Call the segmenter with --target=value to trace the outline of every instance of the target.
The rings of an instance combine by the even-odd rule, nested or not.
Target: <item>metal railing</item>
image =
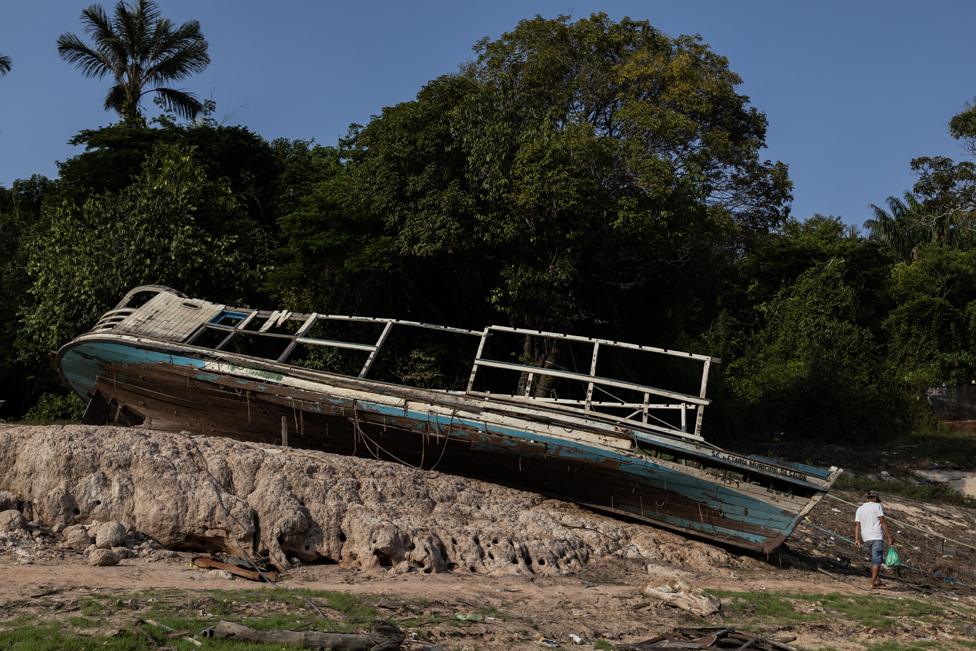
[[[473,393],[479,368],[491,368],[525,374],[525,383],[521,397],[537,401],[579,407],[586,413],[601,409],[632,409],[622,420],[635,420],[638,416],[645,427],[671,434],[677,434],[700,439],[704,408],[711,402],[705,397],[710,368],[713,363],[720,363],[719,359],[708,356],[624,342],[544,331],[500,326],[490,326],[484,329],[473,364],[467,387],[467,393]],[[675,357],[701,363],[699,391],[697,395],[596,375],[601,348],[615,348]],[[592,349],[589,373],[544,367],[540,365],[491,360],[484,357],[488,337],[495,332],[591,344]],[[534,381],[541,376],[585,383],[585,400],[532,395]],[[642,394],[643,400],[639,403],[621,399],[593,401],[594,390],[604,388],[622,389]],[[679,422],[677,426],[652,414],[658,410],[679,410]],[[695,416],[692,431],[688,431],[688,413],[693,411]],[[672,402],[651,403],[651,396],[668,399]]]
[[[704,408],[711,402],[705,397],[711,365],[721,361],[709,356],[626,342],[538,330],[492,325],[479,331],[398,319],[314,313],[303,314],[286,311],[268,311],[223,307],[223,311],[211,321],[200,325],[183,343],[203,346],[216,350],[225,350],[235,337],[274,339],[284,342],[263,357],[287,365],[300,345],[364,352],[367,356],[355,377],[366,379],[395,327],[414,328],[479,338],[466,387],[458,393],[481,397],[486,400],[508,400],[554,408],[630,424],[639,423],[641,428],[700,440]],[[597,374],[600,354],[607,349],[619,349],[686,360],[701,366],[697,394]],[[515,335],[591,346],[588,372],[564,369],[546,362],[530,363],[492,359],[486,354],[489,338],[496,335]],[[368,342],[309,336],[316,323],[329,321],[382,325],[376,339]],[[514,391],[493,392],[476,390],[479,370],[518,374]],[[127,307],[124,300],[116,309],[106,312],[92,332],[110,331],[140,308]],[[559,379],[569,395],[543,395],[539,386]],[[168,288],[152,287],[134,289],[129,296],[138,291],[164,291]],[[219,333],[205,344],[201,338],[206,332]],[[282,329],[291,321],[292,333],[273,331]],[[614,391],[630,392],[630,397],[616,396]],[[254,329],[255,319],[263,319],[260,328]],[[239,350],[240,354],[257,354]]]

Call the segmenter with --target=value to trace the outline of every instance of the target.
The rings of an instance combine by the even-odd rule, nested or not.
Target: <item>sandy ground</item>
[[[963,592],[934,594],[915,585],[894,581],[884,591],[867,591],[862,575],[826,575],[752,559],[734,568],[716,568],[710,573],[693,573],[654,568],[651,574],[637,563],[621,561],[601,563],[573,576],[492,575],[451,573],[428,575],[417,573],[398,575],[355,571],[332,565],[295,568],[284,575],[279,587],[343,592],[365,597],[394,616],[406,613],[440,614],[449,619],[458,613],[488,609],[500,615],[463,627],[444,625],[413,632],[445,649],[539,649],[540,640],[553,639],[565,647],[573,647],[571,633],[588,642],[601,639],[617,644],[636,642],[668,631],[677,626],[736,625],[735,616],[722,614],[701,618],[676,609],[654,607],[642,593],[643,587],[678,577],[699,590],[765,593],[886,597],[893,599],[936,599],[959,605],[959,616],[948,613],[945,623],[906,622],[882,633],[847,621],[769,622],[753,619],[739,628],[751,628],[754,632],[788,634],[797,648],[861,649],[880,641],[942,640],[946,649],[967,637],[966,621],[976,609],[976,599]],[[22,564],[7,558],[0,559],[0,606],[6,618],[21,614],[71,613],[83,597],[101,594],[121,598],[149,591],[179,591],[188,600],[214,590],[263,590],[267,585],[238,579],[219,578],[191,566],[188,553],[176,559],[152,562],[144,559],[126,559],[116,567],[90,567],[80,558]]]

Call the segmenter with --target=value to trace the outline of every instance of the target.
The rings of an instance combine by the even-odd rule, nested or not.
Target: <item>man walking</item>
[[[885,540],[891,546],[892,537],[881,506],[879,494],[873,490],[866,493],[867,501],[857,508],[855,516],[854,542],[856,547],[860,548],[863,541],[871,556],[871,588],[877,588],[885,585],[880,581],[879,574],[883,558]]]

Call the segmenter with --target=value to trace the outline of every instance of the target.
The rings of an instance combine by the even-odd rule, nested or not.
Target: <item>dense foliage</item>
[[[235,303],[398,317],[477,327],[493,322],[582,333],[709,353],[724,358],[710,391],[717,403],[706,423],[713,438],[782,435],[816,441],[906,432],[927,417],[921,392],[935,383],[967,383],[976,378],[976,167],[973,162],[923,157],[911,162],[919,181],[907,194],[876,207],[863,235],[836,217],[814,216],[799,222],[788,214],[791,186],[785,164],[761,159],[767,119],[736,90],[740,81],[726,61],[696,37],[670,38],[643,21],[613,21],[599,13],[585,19],[527,19],[496,40],[477,43],[473,62],[420,88],[415,100],[390,106],[331,147],[300,141],[267,141],[246,129],[165,117],[152,126],[129,115],[118,124],[75,136],[84,152],[61,164],[58,180],[32,178],[0,192],[0,303],[11,318],[0,324],[0,398],[8,397],[7,416],[18,416],[56,387],[45,354],[86,329],[134,284],[165,283],[194,295]],[[953,119],[949,130],[976,154],[976,109],[968,108]],[[401,371],[418,377],[435,373],[428,350]],[[62,408],[50,395],[41,400],[42,411]]]

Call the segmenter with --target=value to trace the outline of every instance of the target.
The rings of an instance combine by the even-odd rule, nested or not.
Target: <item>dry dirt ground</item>
[[[880,590],[867,590],[865,558],[842,537],[849,536],[855,495],[835,492],[818,506],[781,551],[769,558],[745,555],[509,489],[379,462],[286,451],[272,452],[244,444],[111,428],[0,428],[0,492],[0,566],[0,649],[47,649],[250,648],[205,639],[200,632],[223,618],[255,627],[363,631],[379,620],[394,622],[407,633],[407,649],[613,648],[663,634],[678,626],[729,626],[770,635],[800,649],[976,649],[976,553],[966,542],[976,540],[976,512],[963,506],[941,506],[906,500],[884,500],[906,566]],[[198,569],[190,564],[193,545],[227,551],[247,539],[258,548],[271,528],[290,567],[274,587]],[[706,617],[653,603],[643,590],[677,580],[722,600],[721,611]],[[170,512],[177,497],[163,482],[197,493],[196,500],[220,498],[241,522],[219,528],[211,519],[226,517],[227,510],[194,510],[179,502],[179,517]],[[98,523],[122,520],[126,540],[100,544]],[[113,549],[118,565],[90,566],[96,545]],[[318,492],[302,494],[290,478],[323,479]],[[141,494],[161,468],[168,472],[147,495]],[[512,555],[488,560],[492,549]],[[295,548],[307,553],[305,561],[291,555]],[[14,523],[14,508],[28,517]]]

